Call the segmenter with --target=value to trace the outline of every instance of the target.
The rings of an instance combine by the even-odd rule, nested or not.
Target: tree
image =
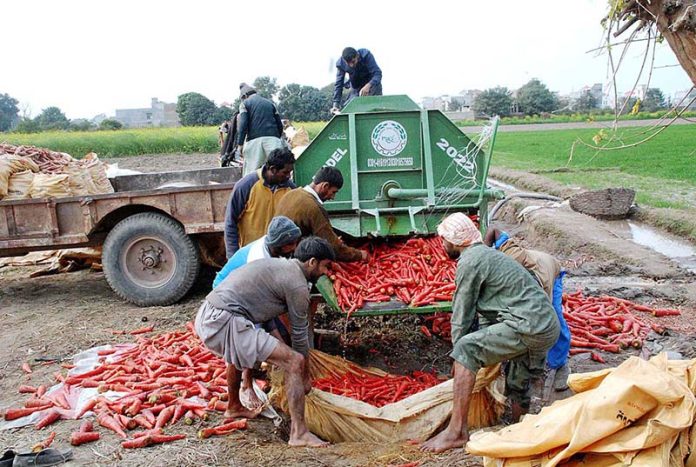
[[[119,121],[114,119],[107,118],[107,119],[102,120],[100,124],[99,125],[99,129],[102,130],[118,130],[123,128],[123,124]]]
[[[217,108],[214,102],[201,94],[192,92],[178,96],[176,111],[183,126],[203,126],[216,124]]]
[[[9,131],[18,121],[19,108],[17,107],[18,101],[6,93],[4,94],[0,94],[0,131]]]
[[[57,130],[63,130],[68,128],[70,123],[64,113],[57,107],[52,106],[44,109],[35,119],[40,131]]]
[[[694,31],[696,27],[696,0],[634,0],[630,1],[620,0],[611,0],[609,13],[604,20],[605,26],[610,30],[616,30],[613,36],[619,36],[636,26],[635,30],[649,31],[650,37],[656,37],[655,29],[662,35],[673,51],[679,62],[696,87],[696,35]]]
[[[587,112],[594,109],[598,108],[598,101],[596,97],[589,90],[585,90],[578,99],[574,102],[574,110],[581,112]]]
[[[544,112],[550,112],[557,109],[558,102],[556,96],[539,80],[534,78],[518,89],[516,99],[519,105],[520,111],[528,115],[538,115]]]
[[[328,110],[331,108],[331,100],[325,93],[318,89],[313,87],[294,83],[284,86],[279,93],[279,112],[285,118],[295,121],[319,121],[326,120],[329,116]]]
[[[67,129],[71,131],[88,131],[93,129],[93,124],[89,120],[83,119],[76,119],[70,121]]]
[[[215,122],[219,124],[227,120],[231,120],[234,113],[238,110],[227,106],[221,106],[216,110]]]
[[[23,117],[19,122],[15,130],[20,133],[36,133],[41,131],[41,130],[36,119],[32,119],[27,117]]]
[[[492,116],[497,115],[502,117],[509,116],[512,102],[511,92],[505,87],[496,87],[485,90],[476,97],[472,107],[475,113],[478,115]]]
[[[665,101],[665,98],[662,92],[659,88],[648,88],[645,95],[644,99],[641,105],[641,110],[648,112],[653,112],[667,108],[667,105]]]
[[[268,76],[262,76],[256,78],[253,83],[253,87],[254,87],[259,95],[266,98],[273,100],[279,89],[276,78],[272,78]]]

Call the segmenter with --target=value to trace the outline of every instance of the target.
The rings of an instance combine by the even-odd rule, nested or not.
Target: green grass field
[[[592,149],[577,145],[572,161],[569,160],[571,146],[579,138],[590,144],[597,130],[561,130],[538,132],[500,132],[497,136],[493,163],[520,170],[530,171],[566,167],[577,169],[594,168],[619,168],[621,172],[633,175],[685,181],[696,183],[696,126],[688,125],[670,127],[649,141],[631,148],[598,152]],[[645,139],[644,128],[621,128],[618,134],[626,145]]]

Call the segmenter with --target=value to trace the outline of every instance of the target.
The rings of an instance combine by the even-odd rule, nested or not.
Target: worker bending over
[[[278,202],[274,215],[282,215],[288,217],[301,229],[303,236],[314,235],[326,239],[332,246],[336,254],[337,260],[346,262],[362,260],[367,262],[368,256],[367,252],[347,246],[336,234],[331,225],[327,211],[323,207],[324,202],[334,199],[335,195],[343,187],[343,177],[340,171],[333,167],[322,167],[315,174],[310,184],[304,187],[293,189]]]
[[[570,332],[563,315],[562,305],[563,279],[565,272],[561,270],[561,266],[558,260],[547,253],[535,250],[522,248],[516,240],[496,227],[489,227],[484,238],[484,243],[500,251],[514,259],[532,273],[547,295],[553,306],[560,324],[560,334],[557,341],[547,354],[547,366],[553,373],[555,389],[561,391],[567,389],[567,379],[570,372],[567,364],[570,347]]]
[[[543,376],[546,353],[557,340],[559,333],[559,324],[554,310],[544,292],[534,279],[521,265],[500,252],[485,246],[480,233],[472,221],[463,213],[455,213],[443,220],[438,229],[448,256],[458,261],[455,279],[456,287],[453,299],[451,320],[453,349],[450,355],[454,360],[453,408],[449,424],[444,431],[421,445],[422,451],[437,452],[464,446],[469,438],[467,420],[470,400],[478,370],[503,361],[509,361],[506,377],[506,394],[511,402],[512,418],[516,421],[528,410],[530,379]],[[470,332],[477,315],[480,326],[478,330]]]
[[[308,317],[309,296],[308,281],[314,281],[327,272],[327,267],[335,258],[332,248],[325,240],[315,237],[309,237],[300,242],[292,259],[278,258],[263,259],[247,264],[228,276],[219,286],[209,293],[199,310],[195,320],[195,329],[203,344],[227,363],[227,375],[229,399],[225,417],[230,418],[238,417],[255,418],[262,408],[248,409],[241,404],[239,396],[242,369],[254,367],[265,360],[285,371],[287,395],[291,419],[289,445],[321,447],[327,444],[309,431],[304,420],[305,396],[312,388],[307,365],[307,358],[309,350],[309,334]],[[286,312],[290,315],[292,349],[254,324],[266,322]]]

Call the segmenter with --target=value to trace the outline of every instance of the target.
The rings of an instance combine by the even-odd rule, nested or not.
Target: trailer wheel
[[[198,249],[179,223],[163,214],[149,212],[132,215],[118,223],[109,233],[104,244],[102,260],[105,276],[111,288],[123,299],[139,306],[159,306],[172,304],[184,296],[195,282],[200,266],[200,261]]]

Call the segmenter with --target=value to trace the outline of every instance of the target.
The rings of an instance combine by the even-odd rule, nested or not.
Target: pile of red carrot
[[[333,263],[331,277],[338,303],[342,310],[349,313],[362,308],[366,302],[386,302],[395,298],[412,307],[418,307],[441,301],[451,301],[454,288],[454,281],[456,262],[447,257],[440,236],[425,238],[413,238],[403,241],[377,244],[370,253],[370,261],[366,263],[355,262],[349,263]]]
[[[4,415],[6,420],[12,420],[40,411],[45,413],[35,426],[39,430],[63,418],[80,419],[88,410],[96,413],[96,422],[126,440],[121,444],[125,449],[184,439],[186,435],[165,435],[163,429],[174,425],[181,420],[190,425],[197,420],[207,420],[209,411],[225,411],[228,394],[224,361],[206,349],[195,334],[192,323],[187,323],[186,330],[170,332],[151,337],[139,337],[136,345],[123,351],[113,349],[98,351],[102,362],[94,369],[78,375],[64,376],[58,372],[55,379],[64,382],[63,390],[47,395],[45,386],[21,386],[18,392],[31,394],[24,408],[8,409]],[[99,392],[114,391],[126,393],[119,398],[111,401],[103,397],[94,398],[78,412],[67,400],[72,387],[98,388]],[[198,434],[202,437],[230,433],[230,421],[218,427],[205,428]],[[82,430],[73,434],[74,445],[98,439],[97,435]],[[238,421],[235,429],[245,429],[246,422]],[[205,402],[193,402],[188,398],[199,397]]]
[[[335,394],[359,400],[378,407],[399,401],[417,393],[441,383],[435,374],[419,371],[413,372],[411,376],[401,376],[388,374],[383,376],[378,376],[367,373],[357,368],[353,368],[353,370],[342,375],[331,375],[314,381],[313,386],[318,389]]]
[[[591,351],[594,349],[617,353],[623,348],[633,347],[638,348],[642,347],[645,338],[651,330],[660,334],[664,332],[664,328],[654,323],[648,323],[641,318],[640,314],[651,314],[655,317],[673,316],[682,314],[679,310],[654,308],[634,303],[628,300],[609,296],[592,297],[583,295],[581,291],[563,295],[563,314],[571,332],[571,354],[592,352],[592,359],[603,362],[601,356]]]
[[[451,340],[451,313],[443,313],[445,312],[432,315],[425,318],[426,324],[421,327],[421,332],[428,337],[434,335],[445,340]],[[430,327],[427,326],[429,323]]]

